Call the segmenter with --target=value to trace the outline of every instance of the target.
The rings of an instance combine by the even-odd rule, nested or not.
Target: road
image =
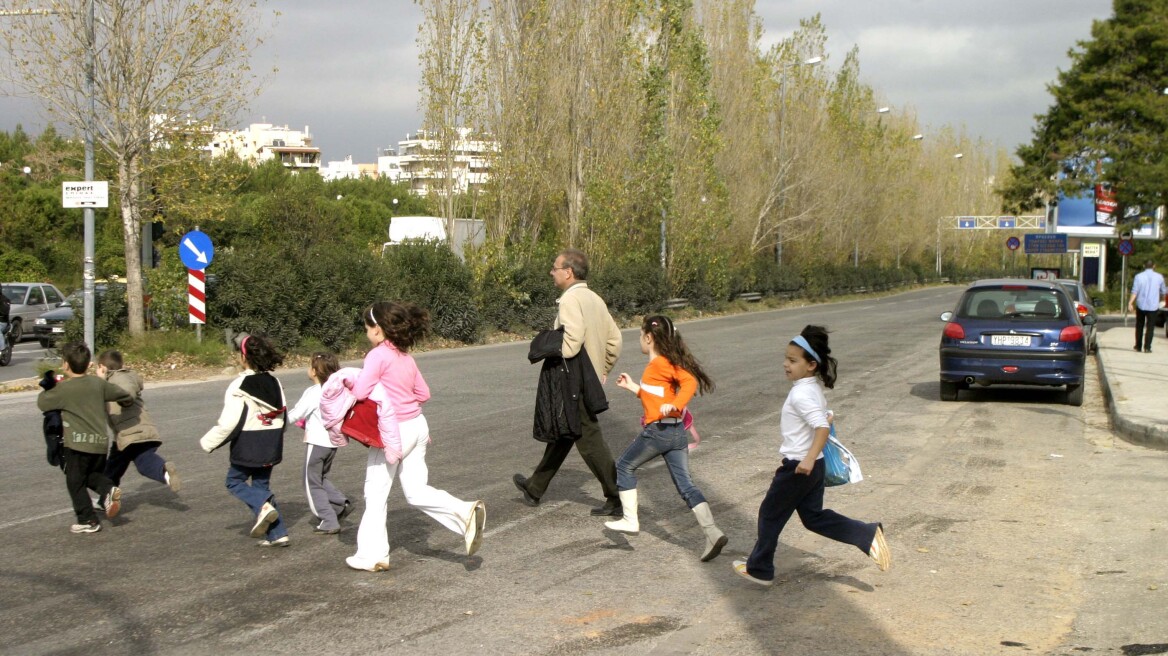
[[[600,490],[577,455],[571,455],[538,509],[522,505],[509,479],[514,472],[530,473],[542,450],[530,437],[536,366],[525,363],[526,344],[497,345],[419,354],[418,361],[435,395],[425,409],[434,436],[429,458],[431,483],[464,499],[483,498],[488,508],[484,547],[474,559],[462,556],[462,539],[406,505],[395,489],[390,505],[391,570],[381,574],[350,571],[343,560],[355,551],[356,522],[337,536],[313,536],[300,477],[303,455],[294,429],[272,484],[291,527],[292,548],[261,550],[246,535],[252,519],[223,486],[227,454],[203,455],[196,441],[217,415],[226,381],[151,387],[146,402],[168,440],[160,451],[179,465],[185,481],[180,494],[128,473],[123,513],[95,535],[73,535],[62,475],[45,464],[32,393],[0,396],[0,422],[8,428],[0,503],[0,634],[7,636],[6,652],[23,654],[390,653],[415,654],[1078,654],[1163,653],[1129,647],[1168,643],[1168,563],[1163,557],[1168,454],[1129,445],[1111,435],[1094,381],[1082,409],[1062,405],[1060,393],[1023,389],[971,392],[956,404],[937,401],[938,314],[954,305],[959,288],[924,289],[882,299],[821,305],[683,323],[678,328],[719,386],[692,404],[704,440],[691,459],[691,470],[731,544],[711,563],[698,562],[703,535],[659,464],[640,471],[641,534],[630,538],[604,532],[602,519],[588,516]],[[779,364],[783,346],[807,322],[829,326],[840,376],[830,397],[842,439],[862,461],[866,481],[827,491],[827,506],[859,519],[883,521],[893,553],[892,571],[881,573],[863,553],[809,533],[794,519],[781,536],[776,587],[761,589],[733,575],[729,561],[752,546],[757,508],[777,463],[778,417],[788,388]],[[639,406],[609,381],[611,409],[600,417],[606,438],[616,454],[635,435]],[[339,451],[333,477],[355,500],[361,497],[365,451],[355,443]],[[625,331],[626,351],[616,369],[638,375],[645,364],[632,331]],[[308,383],[301,371],[281,373],[292,402]]]
[[[36,366],[46,355],[46,349],[42,348],[35,340],[27,339],[13,346],[13,354],[9,365],[0,368],[0,383],[37,376]],[[59,356],[52,356],[51,360],[55,365],[60,363]]]

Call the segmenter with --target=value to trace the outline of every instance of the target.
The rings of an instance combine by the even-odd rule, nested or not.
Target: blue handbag
[[[844,451],[835,436],[834,422],[830,427],[829,438],[822,451],[824,458],[826,470],[825,477],[825,486],[836,486],[849,483],[851,479],[850,465],[845,460]]]

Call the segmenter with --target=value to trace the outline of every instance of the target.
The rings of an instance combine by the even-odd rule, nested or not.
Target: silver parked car
[[[1074,303],[1076,311],[1081,320],[1088,316],[1097,319],[1095,306],[1101,304],[1101,299],[1088,296],[1088,292],[1082,283],[1076,279],[1066,279],[1060,278],[1053,281],[1063,286]],[[1097,342],[1096,327],[1093,323],[1089,325],[1084,321],[1085,342],[1088,347],[1088,353],[1095,353],[1097,349]]]
[[[10,303],[10,337],[13,343],[18,343],[24,334],[31,331],[36,319],[46,312],[54,309],[64,302],[64,296],[53,284],[37,282],[6,282],[2,284],[3,293]]]

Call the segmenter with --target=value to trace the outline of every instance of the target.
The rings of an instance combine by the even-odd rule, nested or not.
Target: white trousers
[[[421,510],[450,530],[461,535],[465,533],[474,508],[473,502],[461,501],[445,491],[433,488],[428,483],[428,470],[425,459],[429,439],[428,426],[424,415],[399,423],[403,457],[396,465],[386,462],[384,449],[369,448],[364,490],[365,508],[358,528],[356,558],[370,562],[387,560],[389,555],[387,523],[387,504],[394,476],[399,476],[403,493],[408,504]]]

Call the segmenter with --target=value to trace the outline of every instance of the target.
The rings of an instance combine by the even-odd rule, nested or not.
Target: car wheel
[[[43,348],[47,349],[52,347],[52,341],[43,338],[38,340],[39,345]]]
[[[1066,403],[1071,406],[1078,407],[1082,405],[1084,396],[1084,390],[1083,385],[1079,384],[1080,385],[1067,385],[1066,392]]]
[[[13,320],[9,333],[9,338],[13,344],[18,344],[23,336],[22,322],[19,320]]]
[[[940,383],[940,399],[943,401],[956,401],[958,397],[958,383],[954,382],[942,381]]]

